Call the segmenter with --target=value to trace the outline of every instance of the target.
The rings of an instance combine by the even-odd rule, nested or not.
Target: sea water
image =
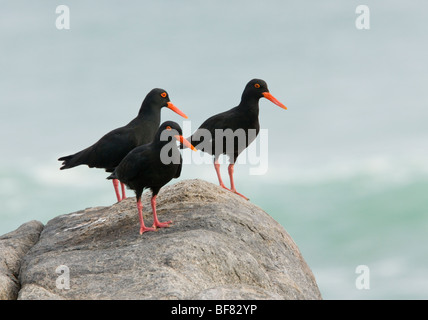
[[[428,299],[428,253],[426,248],[428,224],[428,125],[428,98],[426,92],[428,76],[428,23],[424,16],[428,6],[424,1],[366,1],[370,14],[370,29],[360,30],[356,27],[358,1],[322,1],[166,1],[159,3],[100,1],[75,1],[69,5],[70,29],[57,29],[57,2],[3,1],[0,13],[0,127],[1,139],[0,176],[0,234],[4,234],[33,219],[45,222],[58,215],[94,206],[112,205],[116,199],[105,172],[81,166],[60,172],[57,158],[76,152],[90,145],[111,129],[124,125],[135,116],[145,95],[156,86],[167,90],[173,103],[186,113],[194,130],[209,116],[238,105],[245,83],[256,77],[266,80],[273,95],[289,108],[285,111],[264,99],[260,100],[260,122],[268,137],[254,141],[259,151],[267,148],[267,170],[261,175],[251,174],[252,163],[235,165],[236,188],[285,227],[293,238],[313,272],[325,299]],[[180,180],[197,178],[217,183],[212,164],[185,164]],[[161,118],[184,123],[182,118],[165,108]],[[223,180],[228,182],[226,165],[222,165]],[[359,266],[366,266],[369,274],[358,273]],[[365,276],[365,286],[358,286],[361,276]]]

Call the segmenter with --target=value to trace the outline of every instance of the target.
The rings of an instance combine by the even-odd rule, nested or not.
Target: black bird
[[[137,117],[130,122],[125,126],[113,130],[106,134],[93,145],[83,150],[72,155],[62,157],[57,160],[63,161],[61,170],[71,168],[84,164],[91,168],[104,168],[106,172],[113,172],[115,168],[128,153],[136,147],[148,143],[152,141],[159,126],[161,115],[161,107],[167,107],[183,117],[188,118],[184,113],[171,103],[167,92],[163,89],[155,88],[149,92],[143,101]],[[119,181],[114,178],[113,183],[118,202],[126,198],[124,185],[121,183],[122,191],[122,198],[119,192]]]
[[[157,228],[168,227],[173,221],[159,222],[156,212],[156,197],[161,188],[171,180],[180,176],[182,168],[182,160],[180,152],[175,139],[195,151],[194,147],[182,136],[182,128],[175,122],[171,121],[167,121],[160,126],[152,142],[141,146],[137,147],[127,154],[114,171],[107,179],[117,179],[135,191],[140,224],[140,234],[147,231],[155,231]],[[153,212],[153,225],[151,228],[144,225],[142,211],[141,196],[145,188],[150,188],[152,192],[151,204]]]
[[[202,124],[188,140],[198,149],[214,156],[214,166],[216,171],[220,186],[233,192],[248,200],[248,198],[236,191],[233,176],[235,162],[240,153],[255,139],[259,132],[260,128],[258,116],[259,116],[259,99],[264,97],[284,109],[288,109],[270,93],[266,82],[260,79],[254,79],[249,81],[244,90],[239,105],[227,111],[220,113],[209,118]],[[221,154],[226,154],[229,158],[229,163],[228,170],[231,188],[229,189],[225,186],[221,178],[220,171],[220,166],[218,159]],[[224,131],[216,142],[216,131]],[[251,128],[254,132],[250,132]]]

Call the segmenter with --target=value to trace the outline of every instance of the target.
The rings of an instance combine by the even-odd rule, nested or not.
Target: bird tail
[[[62,157],[57,160],[59,161],[63,161],[62,165],[61,170],[66,169],[67,169],[84,164],[88,165],[90,167],[96,167],[96,164],[91,161],[91,147],[90,147],[74,154]]]
[[[117,175],[116,177],[116,172],[114,171],[113,173],[106,178],[107,179],[109,180],[118,179]]]
[[[58,159],[58,161],[63,161],[62,166],[61,165],[60,170],[71,168],[77,166],[78,164],[72,162],[74,161],[72,161],[75,155],[67,155],[69,156],[65,156]]]

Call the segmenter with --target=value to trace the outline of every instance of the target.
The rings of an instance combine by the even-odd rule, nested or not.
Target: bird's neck
[[[157,106],[146,105],[142,105],[139,111],[137,118],[151,121],[155,121],[156,123],[160,123],[161,113],[161,109]]]
[[[238,109],[243,111],[247,113],[248,114],[253,114],[257,116],[258,118],[259,112],[259,97],[245,96],[243,94],[240,104],[238,105]]]

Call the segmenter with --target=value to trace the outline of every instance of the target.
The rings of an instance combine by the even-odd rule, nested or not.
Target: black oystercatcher
[[[59,158],[58,161],[63,161],[61,170],[70,168],[84,164],[91,168],[104,168],[106,172],[113,172],[115,168],[128,153],[136,147],[148,143],[152,141],[159,126],[161,115],[161,108],[165,106],[187,119],[186,115],[171,103],[167,91],[157,88],[149,92],[142,103],[137,117],[123,127],[118,128],[106,134],[97,142],[91,146],[75,154]],[[122,191],[122,198],[119,192],[119,181],[114,178],[113,183],[118,202],[126,198],[124,185],[121,183]]]
[[[259,99],[263,97],[266,98],[282,108],[287,110],[286,106],[273,97],[269,91],[266,82],[260,79],[254,79],[249,81],[245,88],[239,105],[225,112],[213,116],[207,119],[195,132],[188,140],[198,149],[214,156],[214,166],[216,171],[220,186],[233,192],[248,200],[248,198],[236,191],[233,177],[234,165],[239,154],[255,139],[259,132],[260,128],[258,116],[259,114]],[[228,167],[231,189],[226,188],[220,176],[220,166],[218,159],[221,154],[226,154],[229,158],[230,163]],[[216,131],[223,131],[222,137],[222,141],[216,141]],[[245,138],[238,142],[240,133]],[[248,134],[252,128],[254,133]]]
[[[158,228],[168,227],[173,221],[163,222],[159,222],[156,212],[156,197],[161,188],[171,180],[180,176],[182,167],[182,160],[180,152],[175,139],[195,151],[197,150],[183,137],[181,127],[176,123],[172,121],[167,121],[160,126],[152,142],[138,147],[127,154],[114,171],[107,179],[117,179],[135,191],[140,224],[140,234],[147,231],[154,231]],[[151,204],[153,212],[153,225],[151,228],[144,225],[141,200],[142,193],[146,188],[150,188],[152,192]]]

